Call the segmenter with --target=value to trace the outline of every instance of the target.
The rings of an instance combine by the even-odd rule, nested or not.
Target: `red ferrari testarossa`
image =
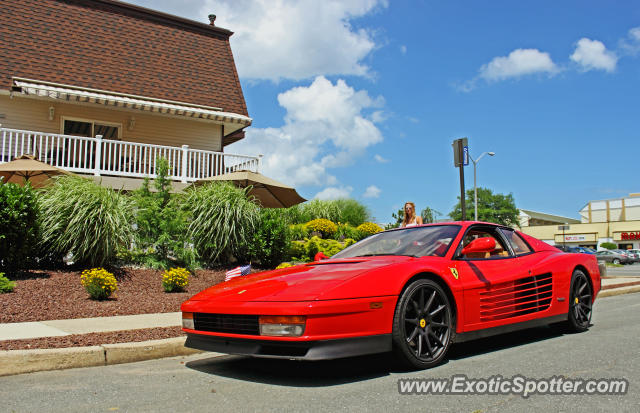
[[[329,259],[235,278],[200,292],[182,304],[183,329],[187,334],[186,346],[203,350],[262,357],[313,360],[330,359],[395,350],[401,360],[414,367],[428,368],[442,361],[452,343],[540,325],[562,322],[572,331],[586,331],[590,324],[593,302],[601,287],[600,273],[595,255],[565,253],[539,240],[507,227],[486,223],[467,221],[417,226],[386,231],[371,236],[347,248]]]

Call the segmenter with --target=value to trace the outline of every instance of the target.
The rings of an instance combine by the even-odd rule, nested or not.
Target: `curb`
[[[615,296],[624,294],[635,293],[640,292],[640,285],[635,285],[637,286],[632,286],[612,289],[602,290],[598,293],[597,298]]]
[[[102,366],[161,358],[201,353],[201,351],[184,347],[186,336],[166,339],[131,343],[109,344],[99,346],[53,349],[17,350],[0,351],[0,376],[5,376],[42,371],[66,369],[73,368]]]

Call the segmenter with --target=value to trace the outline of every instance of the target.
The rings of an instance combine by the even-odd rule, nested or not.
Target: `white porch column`
[[[182,145],[182,165],[181,182],[183,183],[187,183],[188,165],[188,157],[189,145]]]
[[[257,169],[256,173],[260,173],[262,166],[262,160],[264,155],[263,154],[259,154],[258,156]]]
[[[101,165],[102,149],[103,143],[102,141],[103,135],[96,135],[94,142],[95,142],[95,154],[94,175],[96,176],[100,176],[101,169]]]

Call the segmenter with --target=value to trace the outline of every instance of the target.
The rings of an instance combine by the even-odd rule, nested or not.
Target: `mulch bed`
[[[224,280],[224,270],[198,270],[191,277],[185,293],[165,293],[161,285],[162,271],[143,269],[124,268],[113,272],[118,282],[118,289],[111,298],[103,301],[91,300],[85,289],[80,283],[80,271],[33,271],[11,279],[16,281],[16,286],[13,292],[0,295],[0,323],[8,323],[110,316],[169,312],[180,312],[180,304],[193,295]]]
[[[8,340],[0,341],[0,350],[14,350],[45,349],[75,347],[96,346],[104,344],[126,343],[162,339],[183,336],[184,334],[179,327],[168,327],[166,328],[157,328],[110,332],[73,335],[58,337],[48,337],[31,339],[15,340]]]
[[[180,304],[198,292],[203,290],[224,280],[225,270],[198,270],[191,276],[186,292],[174,293],[165,293],[161,285],[162,271],[144,269],[123,268],[112,271],[118,282],[118,289],[112,298],[102,301],[91,300],[80,282],[81,271],[31,271],[10,279],[17,281],[13,293],[0,294],[0,323],[8,323],[127,315],[172,312],[180,311]],[[0,336],[0,350],[75,347],[143,341],[181,336],[184,334],[179,327],[147,329],[40,338],[21,340],[3,340]]]

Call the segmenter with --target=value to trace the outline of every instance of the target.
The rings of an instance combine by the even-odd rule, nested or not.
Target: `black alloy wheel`
[[[394,349],[402,361],[412,367],[421,369],[433,367],[443,360],[452,342],[455,332],[453,311],[448,298],[442,287],[432,280],[424,279],[419,279],[410,284],[404,291],[398,302],[394,316],[393,331]]]
[[[570,331],[575,332],[581,332],[585,331],[589,328],[592,314],[593,292],[586,275],[580,270],[575,270],[572,276],[570,295],[570,304],[568,318],[568,326]]]

